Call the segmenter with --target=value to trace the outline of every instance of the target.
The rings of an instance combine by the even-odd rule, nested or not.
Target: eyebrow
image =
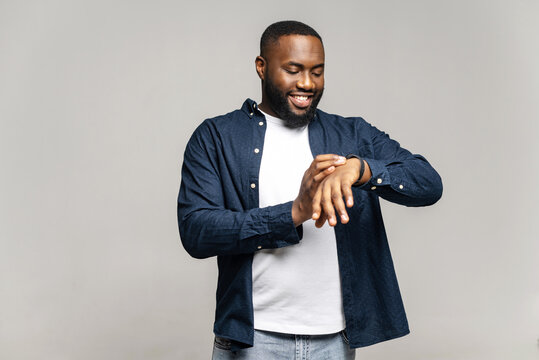
[[[291,61],[287,63],[285,65],[292,66],[298,67],[303,69],[305,66],[302,64]],[[324,63],[320,63],[312,67],[312,69],[320,68],[324,68]]]

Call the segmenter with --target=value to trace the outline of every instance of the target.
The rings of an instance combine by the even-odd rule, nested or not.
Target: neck
[[[264,94],[262,94],[262,100],[260,104],[258,105],[259,109],[265,112],[266,114],[279,118],[278,114],[275,113],[270,106],[266,95]]]

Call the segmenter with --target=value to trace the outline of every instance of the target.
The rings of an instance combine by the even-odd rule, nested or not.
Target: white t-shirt
[[[303,223],[303,237],[299,244],[277,249],[268,249],[257,251],[254,256],[252,269],[253,283],[254,329],[294,334],[313,335],[335,333],[345,328],[335,234],[333,229],[327,223],[320,229],[316,228],[312,219]],[[288,129],[280,119],[264,114],[267,122],[259,179],[259,198],[260,208],[290,201],[297,197],[305,170],[309,167],[313,159],[308,138],[308,127],[297,129]]]

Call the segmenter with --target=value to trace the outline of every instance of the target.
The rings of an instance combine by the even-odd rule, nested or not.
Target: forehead
[[[313,63],[320,64],[324,62],[324,49],[320,40],[314,36],[306,35],[284,35],[286,36],[281,36],[277,42],[269,46],[266,57],[269,62],[275,61],[279,63],[292,62],[307,64]]]

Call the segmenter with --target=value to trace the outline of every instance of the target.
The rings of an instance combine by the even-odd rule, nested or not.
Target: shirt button
[[[258,246],[257,249],[262,249],[262,246]]]
[[[264,122],[260,121],[259,124],[259,126],[263,126],[264,124]]]
[[[399,185],[399,189],[403,189],[404,186],[401,184]]]
[[[253,104],[253,108],[256,108],[257,104],[255,104],[257,103]]]
[[[255,183],[251,183],[251,185],[250,185],[252,189],[256,188],[256,184]]]
[[[372,190],[376,190],[377,187],[376,186],[372,186],[371,189]]]
[[[256,149],[255,147],[254,152],[258,154],[260,150],[257,148]]]
[[[377,179],[377,184],[381,184],[383,180],[380,178]]]
[[[252,112],[248,115],[253,116],[254,113]]]

